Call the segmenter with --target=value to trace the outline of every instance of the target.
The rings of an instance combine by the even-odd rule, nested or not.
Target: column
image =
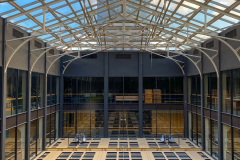
[[[202,142],[202,149],[205,150],[205,128],[204,113],[204,102],[205,104],[204,100],[205,102],[204,97],[204,91],[205,93],[204,88],[205,88],[204,83],[203,68],[203,64],[204,66],[203,61],[203,53],[201,53],[201,72],[202,76],[201,83],[201,124],[202,130],[201,128]],[[203,44],[200,45],[203,47]]]
[[[60,94],[59,92],[60,96],[60,106],[59,121],[59,137],[63,137],[63,103],[64,101],[63,102],[64,96],[63,98],[64,87],[63,89],[64,85],[64,81],[62,71],[63,73],[62,58],[60,58]],[[62,52],[61,53],[62,55]]]
[[[142,63],[142,52],[139,52],[139,63],[138,61],[139,65],[139,87],[138,85],[139,89],[139,102],[138,100],[139,106],[139,138],[142,138],[143,136],[143,76],[142,71],[143,73],[142,69],[143,71],[142,66],[143,68]]]
[[[109,72],[108,67],[108,63],[109,65],[108,60],[108,52],[105,52],[105,66],[104,81],[104,136],[105,138],[108,137],[108,70]]]
[[[2,69],[1,86],[1,92],[2,90],[1,99],[1,118],[1,136],[0,155],[0,159],[5,159],[5,146],[6,126],[6,92],[7,78],[7,74],[4,72],[5,68],[5,35],[6,19],[3,18],[2,34]]]
[[[183,81],[184,85],[183,83],[184,91],[183,89],[184,101],[184,137],[187,138],[188,136],[188,119],[187,104],[187,94],[188,96],[187,89],[187,75],[185,74],[183,78]],[[185,62],[186,64],[186,61]]]

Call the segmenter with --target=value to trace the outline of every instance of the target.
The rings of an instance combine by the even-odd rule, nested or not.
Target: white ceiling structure
[[[189,57],[201,58],[197,56],[185,54],[183,51],[195,48],[206,55],[215,66],[212,60],[214,58],[206,54],[205,50],[210,50],[219,53],[215,50],[201,47],[201,43],[209,38],[214,38],[222,42],[230,48],[240,61],[240,58],[236,50],[224,40],[240,41],[240,40],[218,36],[219,33],[228,28],[239,24],[240,16],[240,0],[15,0],[0,0],[0,15],[8,20],[6,21],[22,28],[31,33],[31,36],[20,38],[25,40],[24,43],[35,38],[41,39],[51,45],[46,49],[56,48],[65,52],[58,57],[70,54],[72,50],[78,50],[79,55],[75,56],[73,60],[67,61],[68,65],[75,59],[81,58],[80,51],[88,50],[93,52],[85,56],[103,51],[114,50],[127,50],[131,49],[150,52],[156,54],[155,51],[167,51],[168,53],[165,57],[174,61],[180,66],[183,71],[183,64],[168,54],[170,52],[187,57],[197,66],[198,60],[193,60]],[[18,48],[13,51],[12,57],[17,52]]]

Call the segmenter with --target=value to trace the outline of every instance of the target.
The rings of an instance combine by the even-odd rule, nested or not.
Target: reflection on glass
[[[201,146],[202,146],[202,141],[201,128],[201,115],[197,115],[198,131],[198,135],[197,133],[198,137],[198,145]]]
[[[238,70],[233,70],[233,114],[236,115],[240,115],[240,69],[236,69]]]
[[[204,106],[205,108],[209,108],[210,110],[210,87],[209,82],[210,84],[209,78],[210,80],[210,74],[205,74],[204,77],[204,93],[205,91],[204,96],[204,102],[205,100]]]
[[[197,117],[195,113],[192,113],[193,119],[192,118],[193,126],[193,140],[196,144],[197,142],[197,125],[196,127],[197,123],[197,118],[196,120]]]
[[[104,103],[104,78],[102,77],[92,77],[91,80],[91,103]]]
[[[25,132],[26,128],[25,129],[25,124],[22,125],[17,127],[17,160],[25,160],[25,134],[26,136]]]
[[[90,110],[78,110],[77,113],[77,133],[82,134],[80,133],[85,133],[83,134],[87,137],[91,137],[90,124],[91,126],[90,119],[91,119],[90,116],[91,118]]]
[[[119,100],[123,99],[123,77],[109,77],[109,91],[108,95],[109,103],[118,103],[122,102]]]
[[[211,153],[211,133],[210,129],[211,131],[210,119],[206,118],[205,119],[205,143],[206,147],[205,145],[206,153],[207,151],[210,155]]]
[[[46,131],[46,145],[47,147],[50,146],[51,142],[51,115],[47,115],[47,119],[46,122],[47,120]]]
[[[16,128],[11,128],[13,129],[6,130],[5,146],[5,159],[14,160],[15,160],[15,153],[16,155],[15,150],[15,132]]]
[[[218,159],[218,139],[219,141],[218,136],[218,122],[213,120],[211,120],[212,124],[211,122],[212,126],[211,125],[212,129],[212,156],[217,159]]]
[[[211,109],[216,110],[218,110],[217,101],[218,98],[217,93],[217,77],[216,73],[211,73],[211,103],[212,101]]]
[[[197,105],[197,106],[201,107],[201,80],[200,76],[196,76],[196,80],[197,82],[196,86],[197,90],[197,103],[196,101]]]
[[[227,113],[231,113],[231,94],[230,79],[230,73],[232,72],[228,71],[224,71],[223,73],[222,71],[222,111]]]
[[[56,135],[55,140],[57,140],[59,136],[58,134],[59,132],[59,112],[56,112],[56,125],[55,123],[56,129]]]
[[[169,125],[171,129],[171,134],[176,138],[183,137],[184,135],[184,114],[183,110],[171,110],[171,126],[169,123]],[[158,124],[161,120],[161,124],[162,123],[166,126],[166,118],[164,122],[164,119],[163,122],[162,121],[162,119],[160,119],[158,120],[157,121]],[[166,113],[165,117],[168,114]],[[164,112],[160,112],[162,113],[166,112],[165,111]],[[165,126],[164,128],[166,128]],[[159,114],[159,111],[158,112]]]
[[[156,115],[156,110],[144,110],[143,113],[143,137],[148,138],[152,137],[156,137],[156,126],[157,122],[156,119],[157,113]]]
[[[76,116],[74,111],[64,111],[63,120],[63,133],[64,137],[73,136],[75,136],[75,125],[76,127],[75,122],[76,124],[75,116]]]
[[[239,148],[240,142],[240,135],[239,137],[240,133],[240,130],[236,128],[233,128],[233,141],[234,147],[233,145],[234,151],[234,160],[239,160],[239,156],[240,152]]]
[[[104,110],[91,110],[91,137],[103,137],[104,135]],[[80,123],[79,121],[78,123]]]
[[[51,77],[49,74],[47,77],[47,106],[51,105]]]
[[[59,77],[56,77],[56,103],[59,104],[60,102],[60,97],[59,93],[60,93],[59,89],[60,85],[60,81]]]
[[[39,118],[41,119],[38,119],[38,124],[37,128],[38,126],[37,132],[38,130],[38,135],[37,138],[38,136],[37,145],[37,153],[39,154],[43,149],[42,145],[43,135],[43,118]]]
[[[183,78],[181,77],[171,77],[170,80],[170,103],[183,103]]]
[[[191,101],[192,99],[191,103],[192,105],[196,105],[196,96],[197,92],[196,88],[197,90],[196,85],[196,77],[194,76],[192,76],[191,79],[192,80],[191,83],[192,86],[191,87],[192,90],[191,91],[192,95],[191,93]]]
[[[27,103],[26,100],[27,82],[27,72],[25,71],[19,71],[18,89],[18,111],[17,111],[18,113],[25,112],[26,110]]]
[[[16,85],[17,79],[17,70],[8,68],[7,71],[7,88],[6,93],[7,91],[6,96],[6,116],[8,116],[16,114],[16,87],[17,83]]]
[[[223,158],[224,160],[228,160],[232,159],[232,150],[231,135],[231,127],[223,124]]]
[[[55,76],[51,76],[51,84],[52,82],[51,87],[51,105],[57,104],[56,103],[56,77]]]
[[[30,159],[34,158],[37,154],[36,151],[37,133],[37,127],[36,129],[37,125],[37,120],[33,120],[35,121],[31,121],[30,128]]]
[[[188,88],[188,104],[191,104],[191,85],[192,87],[191,81],[191,77],[189,77],[187,78]]]
[[[188,129],[189,134],[187,135],[189,135],[189,139],[192,140],[192,113],[190,112],[188,112],[188,127],[189,131]]]
[[[139,125],[138,116],[138,111],[134,110],[124,110],[126,111],[118,110],[109,110],[108,113],[108,119],[109,117],[108,124],[108,136],[111,137],[138,137],[138,133],[139,129],[138,130]]]
[[[44,104],[43,106],[43,94],[44,84],[43,86],[44,80],[44,76],[43,74],[35,73],[33,71],[32,75],[31,88],[31,108],[32,110],[37,109],[43,108]]]
[[[51,142],[50,140],[51,144],[55,141],[55,130],[56,132],[55,127],[55,113],[54,113],[52,114],[51,115]]]

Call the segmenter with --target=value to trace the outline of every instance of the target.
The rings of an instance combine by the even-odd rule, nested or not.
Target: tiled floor
[[[66,139],[60,139],[48,148],[34,160],[124,160],[169,160],[167,159],[176,160],[185,160],[189,159],[196,160],[204,160],[213,159],[205,153],[197,146],[191,142],[187,139],[175,139],[175,143],[160,143],[159,139],[151,138],[90,138],[84,143],[74,143],[72,138],[70,139],[64,138]]]

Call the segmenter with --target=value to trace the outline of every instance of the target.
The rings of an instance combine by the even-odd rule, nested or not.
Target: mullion
[[[16,116],[18,113],[18,91],[19,77],[19,70],[17,69],[18,70],[14,70],[17,72],[16,77],[15,88],[16,86]],[[17,160],[17,128],[16,126],[15,129],[15,149],[14,147],[15,151],[15,158],[14,156],[15,160]],[[16,118],[16,123],[15,123],[17,127],[17,122],[18,116]]]
[[[232,160],[234,160],[234,140],[232,139],[234,139],[233,135],[234,137],[233,130],[234,132],[232,125],[233,127],[233,70],[231,70],[230,73],[230,81],[231,95],[230,94],[231,98],[231,103],[230,101],[231,105],[231,140],[232,154]]]
[[[197,104],[198,102],[197,98],[198,88],[197,86],[198,82],[197,76],[195,76],[195,85],[196,95],[195,100],[196,98],[195,102],[196,100],[195,104],[196,102],[196,112],[195,110],[196,114],[196,142],[198,146],[198,119],[197,108],[198,108]]]

